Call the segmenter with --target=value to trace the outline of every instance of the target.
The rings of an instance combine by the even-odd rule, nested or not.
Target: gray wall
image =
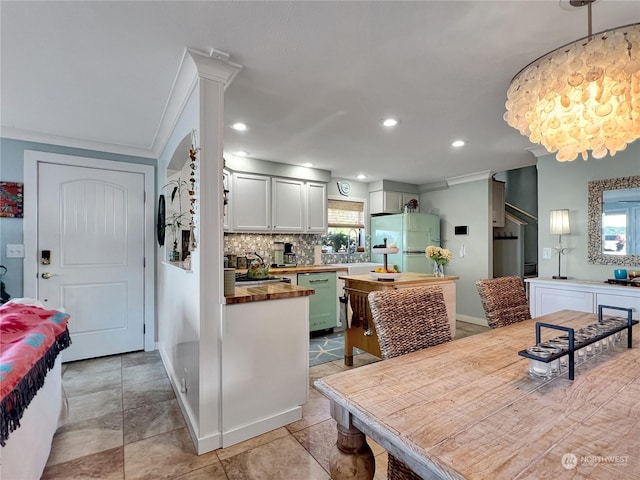
[[[602,281],[613,277],[613,265],[591,265],[587,263],[588,181],[640,175],[640,141],[636,141],[613,157],[608,156],[599,160],[591,158],[587,161],[579,159],[572,162],[557,162],[554,154],[540,157],[538,163],[539,257],[539,277],[550,277],[558,273],[557,255],[547,260],[542,259],[542,249],[557,246],[558,236],[549,234],[549,210],[569,208],[571,235],[563,237],[563,244],[571,249],[563,258],[562,274],[574,279]]]
[[[55,145],[24,141],[5,138],[0,138],[0,180],[4,181],[19,182],[24,182],[24,150],[31,150],[85,157],[150,165],[156,165],[156,160],[152,158],[136,157],[83,149],[64,147]],[[4,280],[8,293],[14,298],[23,297],[23,259],[6,258],[6,244],[23,244],[23,220],[14,218],[0,218],[0,264],[6,266],[8,270]],[[25,197],[33,192],[25,191]]]
[[[457,317],[466,320],[474,320],[484,322],[484,312],[475,285],[475,280],[492,277],[492,236],[490,179],[454,185],[442,190],[425,192],[420,195],[420,204],[421,212],[428,212],[441,216],[441,234],[442,246],[451,250],[453,255],[451,262],[444,267],[445,274],[461,277],[456,281],[457,289]],[[454,226],[464,226],[468,226],[468,235],[454,235]],[[465,255],[462,259],[459,254],[463,244],[465,248]]]
[[[505,181],[505,201],[525,211],[534,216],[538,216],[538,191],[537,169],[535,165],[527,167],[501,172],[500,179]],[[538,229],[537,222],[529,217],[518,214],[515,215],[527,223],[523,230],[525,239],[524,250],[524,263],[536,263],[538,254]]]

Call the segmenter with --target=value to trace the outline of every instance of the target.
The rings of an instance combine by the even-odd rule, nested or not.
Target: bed
[[[62,385],[62,373],[60,352],[71,344],[67,324],[69,316],[62,311],[44,309],[38,301],[27,299],[16,299],[0,306],[0,478],[14,480],[40,479],[49,455],[53,436],[60,423],[66,416],[66,401]]]

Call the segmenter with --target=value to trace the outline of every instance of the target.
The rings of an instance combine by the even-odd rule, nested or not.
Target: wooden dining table
[[[314,386],[330,400],[332,417],[337,421],[338,439],[330,457],[332,480],[373,479],[375,458],[365,440],[367,435],[425,479],[443,479],[636,479],[640,478],[640,351],[635,345],[629,349],[625,339],[587,359],[575,367],[575,380],[569,380],[566,370],[549,380],[529,377],[529,360],[517,354],[535,343],[535,321],[578,328],[597,322],[597,315],[569,310],[554,313],[329,376],[316,381]],[[542,341],[557,336],[563,332],[543,329]]]

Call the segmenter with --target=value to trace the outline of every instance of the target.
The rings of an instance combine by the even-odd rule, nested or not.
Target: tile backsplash
[[[262,234],[240,233],[224,233],[224,255],[232,254],[253,257],[255,251],[270,265],[273,261],[273,242],[285,242],[293,244],[293,251],[296,255],[297,265],[314,265],[314,247],[322,244],[323,235],[303,234]],[[342,253],[322,254],[322,264],[347,263],[347,255]],[[352,262],[364,262],[369,261],[368,244],[365,253],[355,253],[351,255]]]

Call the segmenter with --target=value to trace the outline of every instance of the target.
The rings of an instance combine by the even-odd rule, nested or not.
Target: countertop
[[[339,276],[340,279],[356,281],[361,282],[365,282],[378,285],[396,285],[421,284],[429,282],[437,283],[440,282],[451,282],[460,278],[456,276],[434,277],[433,275],[429,274],[407,272],[402,274],[402,276],[392,281],[386,280],[377,280],[368,274],[364,275],[349,275]]]
[[[281,282],[276,283],[271,283],[242,287],[235,286],[234,295],[225,296],[225,301],[226,305],[268,300],[281,299],[313,295],[316,290]]]
[[[348,268],[334,265],[301,265],[294,267],[269,267],[269,274],[272,275],[294,274],[301,273],[326,272],[341,271],[347,272]],[[246,269],[244,270],[236,270],[237,273],[246,273]]]

